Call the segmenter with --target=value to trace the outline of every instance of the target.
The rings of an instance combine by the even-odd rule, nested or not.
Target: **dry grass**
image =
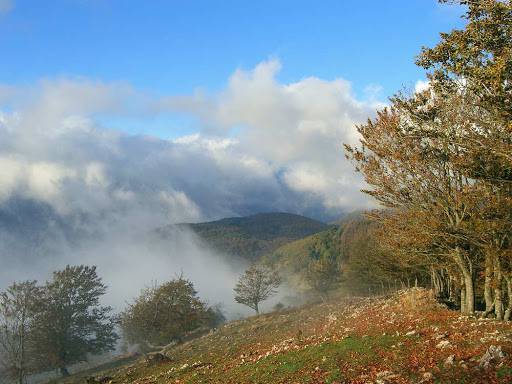
[[[464,317],[437,304],[427,290],[413,289],[385,298],[370,298],[347,299],[254,317],[226,324],[217,331],[182,345],[163,351],[172,361],[149,365],[142,359],[133,364],[101,373],[97,376],[111,376],[112,383],[311,383],[502,383],[512,382],[512,326],[507,323]],[[480,360],[490,346],[499,346],[506,356],[491,362],[487,368],[480,367]],[[67,382],[78,382],[83,379],[72,378]]]

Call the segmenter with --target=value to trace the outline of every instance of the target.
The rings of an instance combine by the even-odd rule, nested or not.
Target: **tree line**
[[[36,281],[15,282],[0,294],[0,373],[18,383],[23,384],[30,374],[58,370],[63,377],[69,375],[69,367],[74,364],[87,361],[90,356],[104,354],[115,350],[121,337],[124,345],[134,346],[141,352],[161,349],[172,342],[180,342],[190,335],[214,328],[226,320],[220,306],[209,306],[199,298],[192,283],[181,275],[162,284],[155,284],[146,288],[119,314],[114,314],[111,307],[101,305],[100,301],[107,288],[98,274],[95,266],[67,266],[62,270],[53,272],[52,279],[41,285]],[[281,282],[280,275],[264,266],[253,265],[243,273],[234,289],[236,301],[252,308],[259,314],[259,304],[275,294]]]
[[[364,176],[369,187],[366,192],[387,209],[377,210],[371,216],[380,224],[379,239],[384,248],[393,255],[396,265],[411,268],[418,274],[429,274],[430,283],[438,295],[452,301],[457,300],[462,313],[472,313],[479,309],[500,319],[510,319],[512,312],[512,39],[512,1],[482,0],[478,1],[450,1],[466,7],[465,28],[441,34],[441,42],[432,48],[423,48],[416,62],[427,71],[428,88],[419,92],[401,92],[391,98],[389,107],[379,112],[376,118],[357,127],[362,139],[359,146],[346,145],[346,155]]]
[[[118,336],[115,330],[116,318],[112,316],[110,307],[100,305],[99,299],[106,291],[106,287],[97,274],[96,267],[83,266],[68,266],[64,269],[53,273],[53,278],[43,285],[38,285],[37,281],[26,281],[13,284],[0,294],[0,366],[5,374],[20,384],[24,383],[26,376],[33,373],[57,370],[64,376],[69,374],[68,367],[72,364],[86,360],[88,355],[107,352],[114,349]]]

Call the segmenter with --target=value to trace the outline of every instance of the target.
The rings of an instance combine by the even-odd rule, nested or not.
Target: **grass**
[[[512,329],[508,323],[466,318],[435,304],[426,291],[412,290],[387,298],[364,299],[341,299],[331,302],[263,315],[229,323],[206,336],[163,351],[171,358],[171,362],[149,366],[142,360],[96,373],[97,377],[112,376],[112,383],[155,384],[166,383],[256,383],[260,384],[297,383],[436,383],[497,383],[512,382]],[[490,345],[501,345],[506,357],[492,364],[489,369],[479,368],[479,359]],[[83,382],[82,376],[61,381],[67,384]],[[436,348],[440,339],[449,341],[449,348]],[[452,354],[456,363],[452,366],[446,366],[445,361]]]

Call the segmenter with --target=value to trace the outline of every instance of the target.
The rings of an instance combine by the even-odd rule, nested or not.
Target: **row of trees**
[[[155,284],[142,290],[141,294],[119,315],[112,315],[112,308],[100,305],[100,299],[107,291],[94,266],[67,266],[64,270],[54,272],[51,280],[42,285],[33,280],[13,284],[0,294],[0,371],[20,384],[24,383],[27,376],[34,373],[58,370],[65,376],[69,374],[68,367],[76,363],[87,361],[89,356],[105,353],[115,349],[119,336],[116,330],[120,328],[124,343],[136,346],[143,351],[158,349],[174,341],[180,341],[194,331],[213,328],[226,320],[219,306],[211,307],[199,299],[192,283],[181,276],[160,285]],[[259,304],[275,294],[281,282],[280,276],[274,271],[263,266],[254,265],[245,271],[235,288],[235,300],[252,308],[259,314]]]
[[[512,27],[512,1],[482,0],[478,1],[453,1],[467,7],[465,28],[441,35],[441,42],[433,48],[424,48],[416,62],[428,71],[429,89],[410,95],[400,93],[391,99],[391,106],[380,112],[377,118],[357,127],[362,138],[360,147],[346,146],[347,157],[354,162],[358,171],[362,172],[371,188],[366,191],[388,209],[374,212],[373,216],[380,224],[380,241],[395,256],[398,264],[422,273],[428,271],[438,295],[459,300],[462,313],[472,313],[481,301],[487,315],[493,311],[497,319],[509,319],[512,313]]]
[[[64,375],[68,374],[67,366],[87,359],[88,354],[97,354],[112,350],[118,338],[115,329],[115,319],[110,314],[112,308],[99,305],[99,298],[106,292],[106,287],[98,276],[95,267],[81,266],[68,266],[63,270],[54,272],[52,280],[43,285],[38,285],[36,281],[27,281],[13,284],[0,294],[0,366],[7,375],[22,384],[28,374],[57,369]]]
[[[201,328],[208,329],[216,326],[226,320],[219,307],[210,307],[199,299],[192,283],[181,276],[163,284],[147,288],[119,315],[112,314],[112,308],[100,304],[101,297],[106,293],[106,289],[94,266],[68,266],[63,270],[54,272],[51,280],[42,285],[33,280],[13,284],[0,294],[0,374],[7,376],[17,383],[22,384],[30,374],[58,370],[64,376],[69,375],[68,368],[74,364],[87,361],[90,356],[108,353],[116,348],[120,330],[124,343],[136,346],[143,351],[159,348],[173,341],[179,341],[190,332]]]

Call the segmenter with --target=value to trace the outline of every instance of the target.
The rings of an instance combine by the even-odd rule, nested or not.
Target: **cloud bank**
[[[312,77],[285,85],[276,80],[281,64],[277,61],[266,61],[251,70],[237,70],[229,79],[225,88],[216,93],[197,92],[191,95],[155,97],[136,90],[124,83],[105,83],[82,79],[61,79],[45,80],[31,87],[0,86],[0,260],[6,267],[0,273],[0,285],[4,286],[15,275],[26,279],[28,266],[36,264],[58,266],[66,262],[90,260],[106,266],[134,262],[132,255],[135,244],[126,241],[170,223],[197,221],[269,211],[294,212],[328,220],[346,211],[367,207],[369,202],[359,191],[363,183],[343,156],[342,143],[353,143],[358,139],[354,125],[364,121],[383,105],[373,100],[361,101],[354,96],[349,82],[342,79],[328,81]],[[174,114],[187,115],[197,120],[198,131],[188,136],[167,140],[155,137],[130,135],[101,125],[103,116],[141,119]],[[179,272],[184,262],[179,258],[166,255],[169,274]],[[148,271],[133,285],[139,287],[152,274]],[[158,254],[151,262],[158,264],[162,254]],[[140,249],[140,253],[147,255],[154,251]]]

